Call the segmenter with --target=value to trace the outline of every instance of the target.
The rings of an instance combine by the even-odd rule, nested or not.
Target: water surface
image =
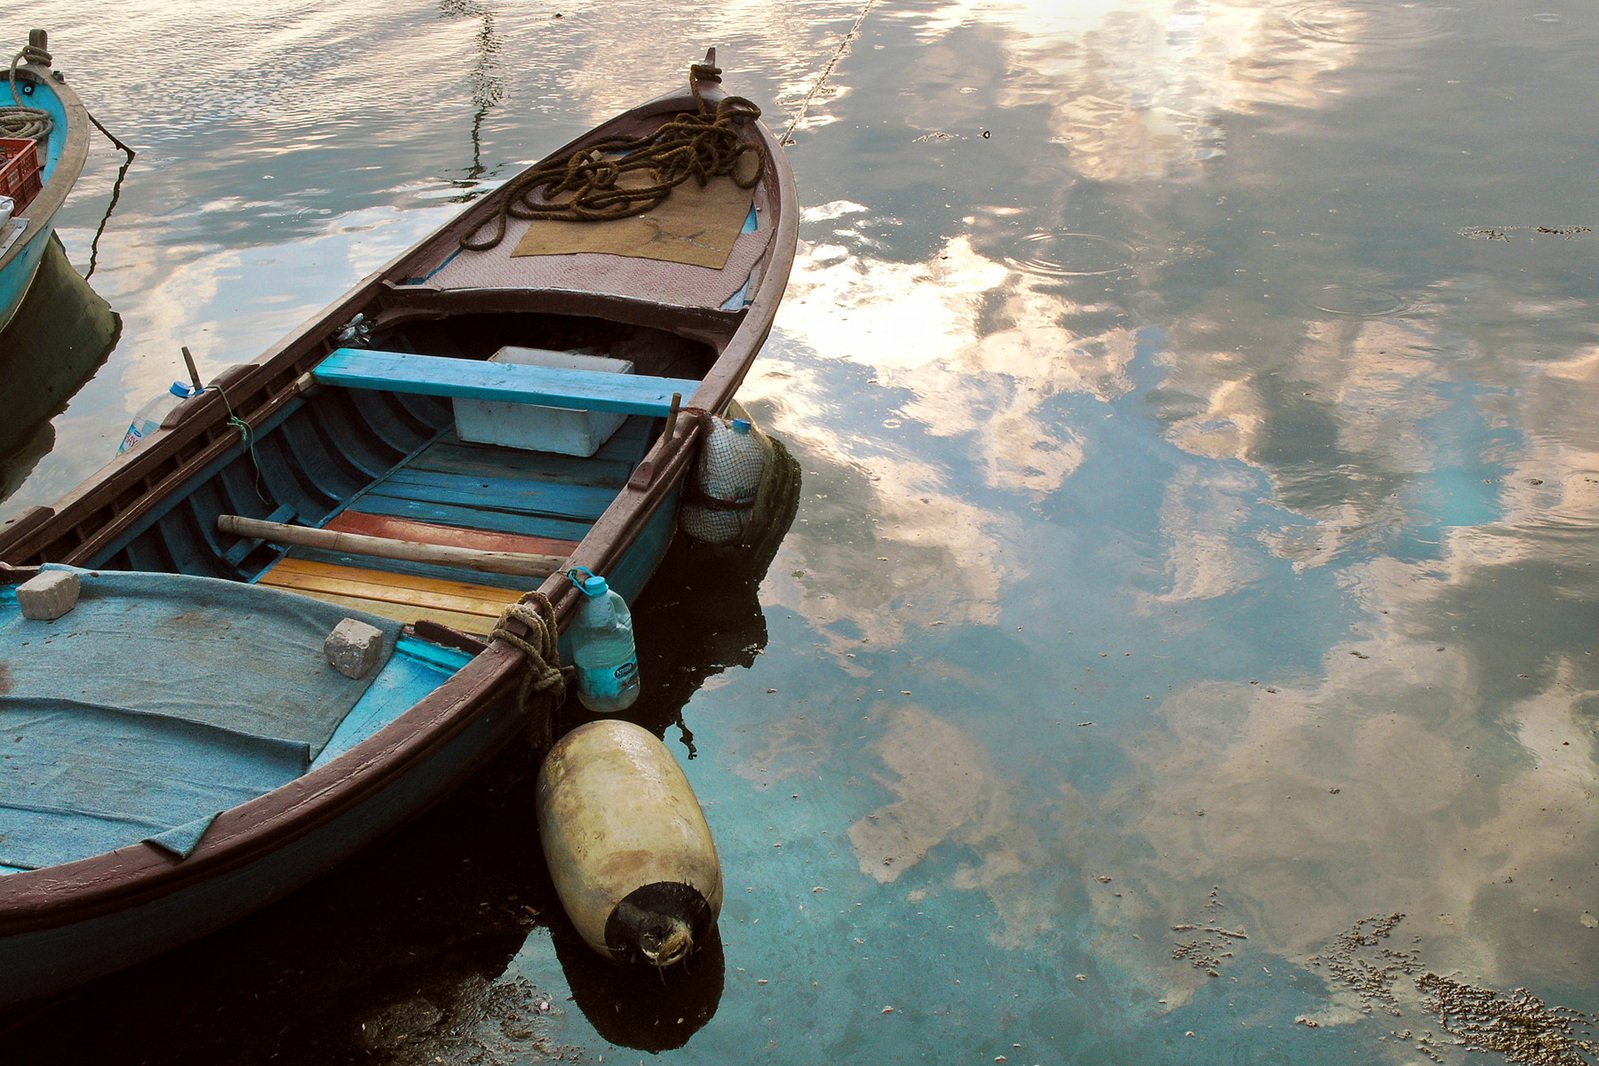
[[[141,150],[99,249],[93,286],[123,318],[120,344],[54,425],[55,446],[0,511],[50,501],[109,457],[133,409],[180,372],[185,343],[208,373],[253,356],[491,185],[635,98],[671,88],[708,44],[790,146],[805,211],[799,260],[776,329],[741,398],[801,459],[805,492],[794,527],[759,585],[674,569],[639,604],[652,721],[684,762],[716,835],[728,883],[719,944],[680,982],[625,978],[586,958],[557,912],[531,831],[531,761],[518,752],[404,835],[262,917],[32,1021],[12,1045],[76,1049],[99,1018],[149,1062],[692,1061],[1593,1063],[1599,983],[1599,669],[1594,662],[1599,544],[1599,216],[1590,118],[1599,18],[1586,4],[1006,0],[733,4],[300,3],[247,14],[217,3],[131,3],[109,24],[98,5],[62,0],[51,14],[55,55],[98,117]],[[82,269],[120,159],[102,142],[61,224],[66,251]]]

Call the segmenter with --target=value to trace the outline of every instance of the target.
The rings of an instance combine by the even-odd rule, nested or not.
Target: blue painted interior
[[[67,117],[65,109],[59,97],[48,82],[26,82],[19,77],[16,86],[18,99],[13,99],[12,86],[8,80],[0,79],[0,105],[9,106],[18,105],[43,110],[49,113],[53,121],[53,127],[47,143],[42,179],[47,182],[52,175],[63,153],[67,137]],[[31,86],[32,92],[24,91]]]
[[[620,490],[661,429],[658,417],[633,414],[592,457],[580,458],[461,441],[454,432],[452,404],[443,397],[373,389],[322,388],[295,400],[256,427],[250,441],[240,440],[89,561],[94,569],[223,578],[254,596],[265,592],[248,586],[286,554],[279,545],[218,533],[217,515],[233,514],[319,527],[346,508],[466,528],[580,540]],[[185,762],[205,763],[184,745],[199,744],[221,770],[215,775],[226,794],[161,813],[141,814],[128,824],[88,811],[86,822],[49,816],[82,838],[83,854],[145,838],[182,853],[198,843],[215,812],[335,759],[392,722],[468,662],[470,655],[402,634],[387,662],[319,744],[277,744],[278,756],[262,757],[252,731],[217,731],[176,716],[151,723],[113,708],[91,708],[100,718],[76,709],[46,708],[62,737],[81,730],[129,737],[125,745],[148,748],[155,776],[182,780]],[[676,498],[659,511],[609,578],[625,598],[636,599],[674,533]],[[296,556],[508,588],[526,588],[531,579],[365,557],[357,559],[296,548]],[[93,774],[112,776],[117,754],[83,737],[82,748],[99,750]],[[12,590],[0,588],[0,610],[17,614]],[[481,363],[434,359],[467,375]],[[661,378],[686,395],[698,381]],[[292,593],[274,592],[279,598],[314,603]],[[668,364],[682,365],[682,355],[670,355]],[[17,872],[16,858],[0,872]]]
[[[411,458],[353,497],[347,507],[367,513],[494,532],[580,540],[623,485],[653,439],[651,419],[629,418],[593,457],[584,458],[534,453],[492,445],[463,442],[449,429]],[[485,583],[486,576],[458,570],[431,575]],[[399,569],[385,562],[384,568]]]
[[[61,100],[47,84],[41,84],[31,98],[35,102],[30,105],[41,108],[51,114],[56,131],[65,131],[67,123],[67,116]],[[65,135],[52,132],[47,150],[43,177],[47,182],[54,173],[64,151],[66,140]]]
[[[310,768],[316,769],[369,738],[445,681],[472,658],[467,652],[443,647],[404,634],[398,641],[395,653],[340,725]]]
[[[740,310],[749,303],[750,279],[746,278],[745,282],[739,289],[720,305],[720,310],[735,311]],[[758,228],[758,214],[752,205],[740,232],[746,233],[755,232]]]

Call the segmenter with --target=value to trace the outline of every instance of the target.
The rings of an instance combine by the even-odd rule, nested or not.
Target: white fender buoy
[[[562,905],[582,938],[598,953],[620,961],[640,961],[664,968],[681,960],[706,941],[716,922],[722,900],[722,874],[709,827],[684,773],[665,745],[650,732],[633,723],[607,719],[578,726],[554,745],[541,766],[535,800],[539,833],[547,865]]]

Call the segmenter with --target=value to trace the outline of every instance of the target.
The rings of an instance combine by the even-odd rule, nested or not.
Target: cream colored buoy
[[[642,727],[621,720],[601,720],[577,727],[555,744],[541,767],[536,794],[537,819],[543,850],[558,896],[577,931],[595,951],[619,961],[643,961],[662,968],[680,961],[705,942],[716,922],[722,899],[722,875],[710,830],[687,779],[664,743]]]

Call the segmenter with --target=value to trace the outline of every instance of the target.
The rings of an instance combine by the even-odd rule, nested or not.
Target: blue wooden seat
[[[339,347],[312,371],[314,380],[327,385],[405,393],[517,403],[574,410],[614,412],[662,417],[669,413],[674,392],[687,400],[700,384],[697,380],[502,363]]]

